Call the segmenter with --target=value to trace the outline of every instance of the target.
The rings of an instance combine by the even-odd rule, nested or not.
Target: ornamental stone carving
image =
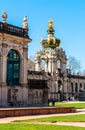
[[[2,15],[2,22],[5,23],[6,23],[7,15],[7,13],[5,11]]]

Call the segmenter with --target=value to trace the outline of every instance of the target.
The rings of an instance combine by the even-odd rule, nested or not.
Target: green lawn
[[[45,118],[35,119],[24,120],[16,121],[12,123],[6,124],[0,124],[0,130],[85,130],[85,129],[84,127],[80,127],[66,126],[61,126],[53,124],[52,125],[46,124],[48,125],[44,124],[40,125],[42,124],[26,124],[29,122],[37,122],[35,123],[40,122],[52,122],[50,123],[59,122],[69,122],[67,123],[72,122],[85,122],[85,114],[80,114],[82,115],[77,115],[61,116],[57,116]],[[67,103],[63,102],[61,103],[57,102],[56,101],[55,106],[69,106],[77,108],[85,108],[85,103]]]
[[[85,108],[85,103],[80,103],[82,102],[78,103],[74,103],[62,102],[56,102],[55,105],[56,106],[60,107],[63,106],[73,107],[81,109]],[[52,106],[52,103],[50,103],[49,106]]]
[[[81,115],[77,115],[63,116],[56,116],[43,118],[40,118],[36,119],[38,118],[34,119],[23,120],[21,121],[22,120],[16,121],[14,122],[85,122],[85,114],[79,114]]]
[[[33,124],[0,124],[0,130],[85,130],[85,128],[81,127],[76,127],[68,126],[64,126],[50,125],[43,125],[37,124],[39,125]]]

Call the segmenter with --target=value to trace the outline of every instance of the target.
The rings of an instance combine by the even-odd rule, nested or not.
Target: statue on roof
[[[25,16],[23,20],[23,27],[24,29],[28,29],[28,23],[27,16]]]
[[[7,15],[7,13],[5,11],[2,15],[2,22],[5,23],[6,23]]]

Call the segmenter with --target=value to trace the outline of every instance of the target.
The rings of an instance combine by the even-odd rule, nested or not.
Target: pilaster
[[[45,64],[45,72],[48,72],[48,61],[46,59]]]
[[[7,56],[6,51],[7,45],[5,44],[2,45],[3,48],[2,49],[1,62],[1,71],[2,77],[1,75],[2,79],[1,77],[1,83],[2,85],[6,85],[6,81],[7,71]]]
[[[52,73],[50,72],[52,72],[52,62],[50,58],[49,57],[48,66],[48,72]]]
[[[25,48],[23,48],[23,59],[21,61],[21,66],[20,70],[22,70],[21,77],[21,84],[26,85],[27,85],[27,65],[28,61],[27,54],[27,49],[28,51],[27,47]]]

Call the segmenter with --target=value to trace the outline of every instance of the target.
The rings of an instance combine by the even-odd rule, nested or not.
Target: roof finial
[[[51,29],[55,28],[53,26],[53,21],[51,20],[48,21],[49,25],[48,28]]]
[[[25,16],[23,20],[23,28],[28,29],[28,23],[27,16]]]
[[[6,23],[7,15],[7,13],[5,12],[3,13],[2,14],[2,22],[5,23]]]
[[[54,33],[54,29],[53,22],[54,21],[50,20],[48,22],[49,26],[48,24],[48,31],[47,29],[48,35],[52,35],[53,37]]]

